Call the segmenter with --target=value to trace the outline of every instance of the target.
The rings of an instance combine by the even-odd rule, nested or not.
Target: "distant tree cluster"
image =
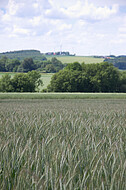
[[[47,88],[47,91],[60,92],[126,92],[126,72],[121,72],[110,63],[105,62],[101,63],[93,64],[80,64],[77,62],[69,64],[64,68],[64,69],[53,75],[50,84]]]
[[[43,54],[41,54],[41,52],[37,50],[22,50],[18,51],[12,51],[1,53],[0,54],[0,58],[2,58],[2,56],[5,56],[10,59],[15,59],[22,60],[28,57],[30,57],[35,60],[43,60],[44,58]]]
[[[48,60],[45,58],[42,60],[35,60],[34,62],[32,58],[25,58],[25,59],[21,61],[17,59],[10,59],[5,56],[3,56],[0,60],[0,72],[28,72],[34,70],[40,71],[48,73],[53,73],[57,72],[62,69],[63,69],[64,65],[58,60],[54,57],[50,60]]]
[[[112,56],[114,57],[110,56],[110,57],[105,59],[104,61],[107,62],[111,63],[116,67],[121,70],[126,70],[126,56],[124,55],[125,56],[121,55],[123,56],[116,56],[118,57]]]
[[[42,80],[39,78],[41,78],[41,74],[39,72],[35,71],[31,71],[27,73],[19,73],[15,74],[13,78],[8,74],[3,75],[1,79],[0,80],[0,92],[34,92],[39,91],[39,86],[44,84],[43,83]]]

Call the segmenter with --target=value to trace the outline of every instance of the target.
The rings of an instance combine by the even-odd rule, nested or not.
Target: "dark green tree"
[[[62,69],[63,69],[64,66],[61,61],[60,62],[57,58],[53,57],[51,60],[52,65],[55,67],[56,72],[57,72]]]
[[[76,71],[75,69],[74,73],[72,70],[62,70],[52,76],[51,82],[49,86],[48,87],[49,91],[52,90],[50,91],[59,92],[77,92],[79,88],[78,78],[80,74],[80,71]]]
[[[69,65],[63,70],[53,75],[50,85],[48,87],[49,92],[51,90],[57,92],[117,92],[119,91],[120,79],[120,75],[118,69],[115,68],[112,64],[104,62],[105,63],[91,64],[84,64],[84,62],[81,66],[79,63],[74,63]]]
[[[0,80],[0,91],[3,92],[34,92],[39,91],[39,86],[42,85],[43,85],[43,83],[41,79],[41,74],[39,72],[35,71],[30,71],[32,72],[24,73],[19,73],[15,74],[13,78],[11,78],[11,76],[9,74],[3,75],[1,79]]]
[[[47,73],[55,73],[56,72],[56,68],[53,66],[55,65],[49,64],[47,66],[46,64],[45,71]]]
[[[7,60],[5,67],[6,68],[6,72],[16,72],[18,68],[19,65],[21,64],[19,60],[17,59],[11,59],[13,60],[9,59],[8,58],[8,62]]]
[[[39,86],[43,86],[43,82],[41,78],[41,74],[39,72],[32,70],[34,71],[30,71],[27,73],[29,80],[32,85],[32,92],[39,91]]]
[[[13,77],[12,81],[13,89],[14,87],[14,92],[31,92],[31,88],[32,84],[31,84],[27,75],[28,74],[20,73],[18,74],[17,74]]]
[[[32,71],[30,72],[26,73],[28,74],[24,73],[20,73],[15,75],[12,80],[12,84],[14,89],[14,92],[32,92],[39,91],[39,86],[43,84],[41,78],[40,80],[41,76],[40,73],[36,71]]]
[[[121,71],[120,74],[120,80],[119,91],[122,92],[126,93],[126,71]]]
[[[76,62],[72,63],[67,64],[66,68],[64,69],[68,70],[71,70],[82,71],[82,67],[80,63]]]
[[[11,76],[8,74],[6,74],[2,76],[0,80],[0,92],[13,92],[14,88],[13,90],[12,80],[11,82]]]
[[[0,59],[0,72],[5,72],[6,71],[5,67],[5,63],[3,63]]]
[[[105,62],[104,63],[98,64],[98,68],[96,76],[98,81],[99,79],[100,83],[100,91],[103,92],[118,92],[119,90],[119,83],[120,77],[119,70],[113,66],[113,64]]]
[[[2,58],[0,60],[0,72],[5,72],[6,70],[5,66],[8,59],[6,56],[2,56]]]
[[[20,68],[19,66],[18,72],[26,72],[31,71],[36,69],[36,66],[32,58],[25,58],[23,62],[22,61]]]

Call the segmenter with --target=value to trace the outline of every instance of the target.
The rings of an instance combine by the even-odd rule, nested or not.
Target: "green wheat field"
[[[0,189],[3,190],[122,190],[126,189],[126,99],[46,99],[0,99]]]

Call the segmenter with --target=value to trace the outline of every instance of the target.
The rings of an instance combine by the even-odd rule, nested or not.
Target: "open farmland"
[[[0,99],[0,189],[17,189],[58,190],[93,190],[97,189],[114,190],[122,190],[126,189],[126,100],[101,100],[71,99],[63,100],[59,99],[37,100],[20,100]]]
[[[52,57],[55,57],[63,63],[71,63],[76,62],[83,63],[83,62],[87,64],[90,63],[99,63],[103,62],[104,59],[102,58],[95,58],[92,56],[46,56],[47,59],[51,60]]]

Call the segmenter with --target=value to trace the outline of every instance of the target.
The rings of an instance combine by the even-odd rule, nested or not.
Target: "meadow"
[[[104,59],[102,58],[95,58],[92,56],[56,56],[52,55],[54,56],[47,56],[45,57],[49,60],[51,60],[52,57],[55,57],[63,63],[71,63],[76,62],[83,63],[83,62],[87,64],[92,63],[99,63],[103,62]]]
[[[27,189],[28,190],[81,190],[122,190],[126,189],[126,100],[124,99],[76,99],[17,99],[0,99],[0,189],[17,190]]]

